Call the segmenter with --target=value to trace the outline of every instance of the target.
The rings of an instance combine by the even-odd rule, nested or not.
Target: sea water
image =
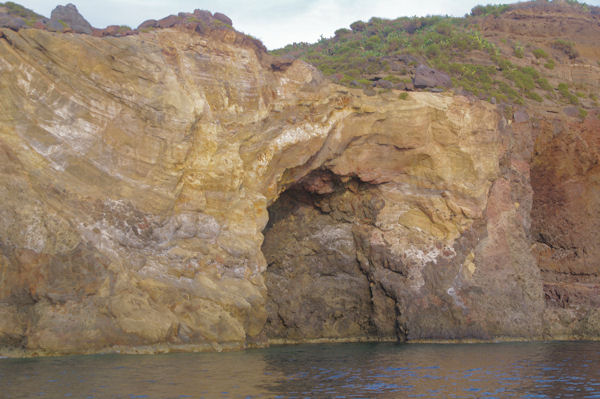
[[[179,398],[398,398],[425,397],[450,398],[557,398],[600,398],[600,342],[550,342],[542,343],[455,344],[329,344],[282,346],[238,352],[152,355],[110,355],[20,359],[0,359],[0,398],[158,398],[162,399]]]

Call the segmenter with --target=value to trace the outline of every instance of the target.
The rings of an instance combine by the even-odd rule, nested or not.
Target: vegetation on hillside
[[[5,8],[9,15],[17,16],[23,19],[28,26],[33,26],[37,21],[45,19],[45,17],[19,4],[12,2],[7,2],[3,3],[0,3],[0,8]]]
[[[415,67],[421,63],[446,73],[452,78],[454,87],[490,100],[521,104],[528,99],[541,102],[544,98],[576,104],[577,97],[564,87],[553,88],[544,75],[555,67],[556,60],[544,50],[519,42],[512,43],[504,41],[510,53],[484,38],[478,30],[477,18],[489,16],[496,18],[512,8],[508,5],[486,5],[473,8],[470,15],[461,18],[436,16],[389,19],[373,18],[366,22],[358,21],[352,24],[349,29],[338,29],[332,38],[321,38],[316,44],[295,43],[274,51],[275,55],[284,55],[302,59],[318,67],[323,73],[334,81],[347,86],[361,87],[380,86],[381,81],[389,82],[396,87],[401,87],[398,83],[410,84]],[[572,42],[556,38],[551,47],[571,58],[576,58],[578,54]],[[537,61],[530,66],[517,60],[528,56]]]
[[[6,8],[9,14],[18,16],[24,19],[28,19],[32,18],[39,19],[44,18],[44,17],[25,7],[19,4],[12,2],[6,2],[4,3],[0,3],[0,7]]]

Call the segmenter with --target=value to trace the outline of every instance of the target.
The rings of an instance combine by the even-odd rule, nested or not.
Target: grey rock
[[[563,111],[566,115],[571,117],[575,117],[579,116],[579,108],[575,106],[573,106],[563,107]]]
[[[22,18],[9,15],[0,15],[0,27],[4,27],[17,31],[22,28],[26,27],[26,23],[25,22]]]
[[[419,62],[417,58],[409,54],[401,54],[396,57],[396,60],[399,61],[403,62],[406,64],[415,63],[415,64]]]
[[[415,75],[413,80],[415,88],[427,88],[444,87],[448,88],[452,86],[452,83],[450,77],[444,73],[428,67],[422,64],[420,64],[415,71]]]
[[[381,79],[375,82],[377,87],[378,87],[386,89],[392,89],[394,86],[394,84],[387,80]]]
[[[92,26],[83,17],[78,11],[75,5],[70,3],[65,6],[58,6],[52,11],[50,20],[47,25],[49,30],[61,32],[69,29],[76,33],[92,34]]]
[[[377,92],[373,89],[371,88],[367,88],[363,89],[364,94],[368,96],[375,96]]]
[[[523,123],[528,121],[529,119],[529,115],[523,110],[518,110],[514,112],[513,117],[515,123]]]

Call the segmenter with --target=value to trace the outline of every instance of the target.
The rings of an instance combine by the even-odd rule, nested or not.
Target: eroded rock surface
[[[600,334],[600,278],[599,273],[600,245],[598,241],[600,202],[599,168],[600,122],[595,118],[588,118],[583,122],[551,120],[541,122],[536,140],[535,155],[532,164],[532,184],[535,192],[532,213],[533,224],[532,231],[535,242],[534,250],[542,273],[546,305],[545,322],[546,334],[559,337],[593,338]]]
[[[149,29],[134,36],[103,38],[26,29],[0,31],[0,343],[4,353],[17,350],[38,354],[120,351],[218,350],[281,341],[380,339],[478,339],[554,337],[572,333],[568,324],[560,331],[548,327],[549,291],[541,276],[553,266],[539,267],[531,243],[555,225],[540,201],[532,235],[532,201],[537,204],[530,178],[530,163],[535,149],[553,141],[534,141],[536,117],[510,124],[494,105],[452,94],[411,93],[406,101],[393,91],[372,96],[327,83],[313,67],[304,63],[272,60],[258,42],[228,28],[205,31],[199,21],[195,29]],[[542,176],[554,176],[554,169],[535,167],[533,188],[547,184]],[[590,173],[577,172],[584,186],[597,184]],[[572,261],[572,268],[588,272],[594,267]],[[571,246],[558,235],[552,249]],[[581,250],[593,251],[593,241],[584,241]],[[166,19],[149,23],[148,27],[170,23]],[[198,21],[212,16],[197,12]]]
[[[89,23],[78,11],[74,4],[70,3],[64,6],[58,6],[52,11],[50,19],[47,24],[48,30],[62,32],[68,30],[77,33],[92,34],[92,27]]]

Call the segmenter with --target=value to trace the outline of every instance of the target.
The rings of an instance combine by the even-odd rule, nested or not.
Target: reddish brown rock
[[[158,23],[158,21],[153,19],[150,19],[143,22],[139,25],[137,29],[139,30],[151,28],[155,28],[159,26]]]
[[[569,336],[593,337],[600,333],[600,321],[596,310],[599,302],[598,289],[600,285],[600,245],[597,239],[597,233],[600,229],[600,222],[597,216],[600,211],[600,119],[588,117],[584,122],[560,119],[541,121],[535,145],[535,154],[532,165],[532,184],[534,191],[532,214],[532,235],[536,243],[534,248],[542,274],[548,308],[545,315],[547,334],[554,336]]]
[[[98,37],[111,36],[118,37],[131,35],[137,33],[127,26],[111,25],[101,30],[97,29],[93,30],[93,35]]]
[[[170,16],[164,18],[157,21],[157,24],[159,28],[169,28],[174,26],[179,23],[180,23],[180,19],[179,17],[174,15],[170,15]]]
[[[209,22],[213,16],[211,12],[206,10],[195,9],[193,13],[194,17],[198,18],[203,21],[205,22]]]

